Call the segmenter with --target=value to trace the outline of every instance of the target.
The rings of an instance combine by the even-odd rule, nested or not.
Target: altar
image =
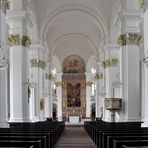
[[[80,116],[69,116],[69,122],[72,123],[79,123],[80,122],[79,117]]]

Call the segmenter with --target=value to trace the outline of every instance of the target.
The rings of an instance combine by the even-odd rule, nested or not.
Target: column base
[[[15,122],[13,123],[22,122],[22,123],[25,122],[37,122],[37,120],[35,118],[34,120],[28,119],[15,118],[14,119],[10,118],[8,121],[8,123]]]
[[[9,128],[10,127],[9,124],[5,121],[1,121],[0,124],[0,128]]]
[[[145,122],[141,124],[141,127],[148,127],[148,121],[143,121]]]

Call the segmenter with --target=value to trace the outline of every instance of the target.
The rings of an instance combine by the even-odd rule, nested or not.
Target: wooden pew
[[[42,138],[41,139],[47,138],[44,140],[46,143],[46,144],[44,142],[44,147],[46,145],[46,148],[50,148],[51,147],[50,144],[51,146],[50,139],[50,133],[37,133],[29,132],[31,133],[27,132],[22,132],[20,131],[12,132],[4,131],[6,132],[1,133],[3,132],[0,132],[0,136],[10,136],[8,137],[13,136],[19,136],[20,137],[24,136],[27,137],[25,136],[30,137],[36,137],[41,136]]]
[[[4,147],[5,146],[1,147],[0,145],[0,148],[35,148],[33,146],[23,147],[10,147],[12,146],[8,147],[10,146]]]
[[[24,136],[26,135],[20,136],[13,136],[15,135],[11,136],[4,136],[0,135],[0,140],[15,140],[20,141],[18,140],[23,141],[36,141],[41,140],[41,147],[43,148],[47,148],[46,143],[46,137],[44,136]]]
[[[129,136],[128,134],[125,136],[108,136],[108,140],[107,147],[109,148],[113,148],[114,146],[113,145],[113,141],[116,140],[120,140],[124,141],[129,140],[148,140],[148,135],[145,136],[141,135],[143,136],[138,135],[134,136]]]
[[[148,146],[134,146],[134,147],[123,145],[122,148],[148,148]]]
[[[148,148],[148,140],[113,140],[113,147],[116,148],[122,148],[124,144],[125,145],[128,146],[133,146],[131,147],[136,146],[147,146]]]
[[[109,141],[108,137],[111,136],[109,137],[114,136],[118,136],[116,137],[125,136],[138,136],[136,135],[141,136],[147,136],[148,135],[148,131],[143,131],[137,130],[139,131],[134,130],[136,131],[129,131],[131,132],[125,131],[109,131],[103,132],[101,136],[99,137],[102,137],[102,141],[99,141],[102,143],[102,148],[112,147],[111,142],[112,141]],[[101,138],[99,139],[101,140]]]
[[[11,146],[18,147],[24,147],[22,146],[27,147],[33,146],[35,148],[41,148],[41,141],[40,140],[36,141],[24,141],[10,140],[0,140],[0,146],[7,147],[11,147],[9,146],[13,147]]]
[[[105,145],[104,147],[104,142],[106,146],[107,140],[107,137],[106,139],[104,138],[103,140],[103,133],[107,132],[114,133],[121,133],[119,132],[124,133],[124,132],[129,133],[135,131],[144,131],[148,132],[148,129],[147,128],[143,129],[141,129],[141,123],[143,122],[117,122],[109,123],[111,122],[106,122],[99,120],[100,121],[96,121],[96,123],[92,122],[93,123],[89,122],[85,122],[84,125],[84,127],[85,129],[88,134],[96,144],[97,147],[100,148],[106,148],[106,147]]]
[[[55,144],[64,130],[65,126],[66,125],[62,122],[56,122],[52,123],[52,122],[47,121],[45,122],[29,123],[11,123],[11,128],[0,128],[0,135],[3,136],[32,136],[36,137],[37,136],[46,137],[42,143],[42,147],[44,148],[45,146],[49,148],[53,148]],[[47,143],[43,145],[43,143]]]

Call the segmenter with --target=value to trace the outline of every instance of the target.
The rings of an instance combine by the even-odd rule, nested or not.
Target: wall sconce
[[[31,81],[28,79],[27,81],[23,83],[24,85],[29,87],[32,88],[36,88],[34,87],[38,84],[35,82]]]

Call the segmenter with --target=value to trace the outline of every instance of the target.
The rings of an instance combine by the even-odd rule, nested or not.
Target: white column
[[[56,73],[56,88],[57,102],[57,114],[58,120],[62,120],[62,73]]]
[[[44,90],[44,71],[45,67],[44,63],[45,65],[44,58],[44,48],[42,47],[39,51],[39,59],[38,63],[39,69],[37,70],[39,70],[38,85],[39,89],[38,90],[39,94],[40,106],[40,115],[39,120],[42,121],[46,120],[45,115],[45,105]]]
[[[110,98],[108,99],[115,98],[121,98],[121,82],[120,75],[119,52],[119,47],[117,45],[113,45],[109,44],[110,45],[106,45],[105,54],[106,52],[105,60],[103,61],[104,65],[105,73],[105,78],[106,94],[107,92],[106,97],[106,98]],[[109,110],[105,110],[106,117],[105,118],[106,121],[111,121],[111,112]],[[115,119],[115,121],[120,121],[119,116],[120,115],[116,114]]]
[[[121,60],[122,66],[121,70],[122,76],[123,87],[122,91],[123,105],[122,109],[123,115],[122,120],[125,121],[140,121],[141,119],[141,94],[140,67],[140,50],[139,46],[141,39],[141,35],[139,27],[140,21],[142,14],[140,10],[138,10],[138,3],[132,0],[133,1],[126,1],[125,6],[126,10],[122,11],[123,16],[121,18],[121,29],[122,34],[120,35],[118,39],[118,43],[121,47],[121,56],[122,62]],[[128,10],[133,10],[131,11]]]
[[[47,89],[48,87],[48,95],[46,95],[45,100],[45,117],[48,118],[52,118],[52,112],[53,108],[52,103],[52,96],[51,98],[52,94],[52,81],[53,80],[49,79],[49,77],[48,77],[45,82],[46,84]]]
[[[98,68],[96,69],[98,69],[96,73],[95,80],[96,78],[96,118],[103,118],[104,114],[103,116],[104,102],[105,92],[103,91],[106,91],[102,88],[104,88],[104,75],[102,70],[101,69],[100,65],[97,65]]]
[[[48,53],[43,53],[45,54],[45,58],[47,62],[46,61],[47,65],[46,63],[45,76],[44,90],[45,102],[45,117],[48,118],[52,118],[52,79],[53,77],[51,73],[51,63],[47,61],[51,60],[47,58],[49,58]]]
[[[31,83],[34,83],[32,88],[30,88],[31,90],[31,95],[29,99],[30,107],[30,114],[32,122],[35,121],[33,122],[39,121],[40,111],[40,107],[39,92],[38,93],[39,85],[38,81],[39,75],[39,71],[38,62],[39,60],[38,56],[39,58],[38,52],[40,49],[40,45],[38,44],[34,44],[31,46],[30,53],[30,79]]]
[[[85,73],[86,75],[86,117],[89,118],[90,118],[91,112],[91,91],[92,77],[92,73]]]
[[[143,5],[145,9],[144,18],[144,59],[143,63],[144,61],[143,66],[143,76],[142,74],[143,78],[142,80],[143,84],[142,87],[143,93],[142,108],[142,121],[144,121],[143,125],[141,126],[148,127],[148,90],[147,92],[148,88],[148,34],[146,33],[148,30],[147,26],[148,24],[148,4],[147,6]]]
[[[9,55],[6,55],[6,50],[7,46],[6,43],[7,41],[6,36],[7,38],[6,31],[6,9],[10,8],[9,7],[9,5],[8,6],[7,8],[5,4],[10,4],[9,3],[9,1],[0,1],[0,127],[8,127],[7,120],[8,120],[7,103],[8,95],[7,97],[8,91],[7,84],[8,82],[7,75],[8,77],[7,72],[7,56]]]
[[[10,32],[11,35],[9,36],[10,44],[11,44],[10,51],[10,122],[26,122],[30,121],[29,116],[29,112],[28,93],[28,87],[29,71],[28,66],[29,60],[29,56],[28,52],[29,48],[28,49],[28,44],[30,41],[29,37],[23,32],[23,31],[16,34],[11,29]],[[18,28],[21,30],[24,27],[26,27],[24,22],[19,22]],[[12,26],[15,27],[17,26]],[[21,23],[21,27],[20,25]]]

